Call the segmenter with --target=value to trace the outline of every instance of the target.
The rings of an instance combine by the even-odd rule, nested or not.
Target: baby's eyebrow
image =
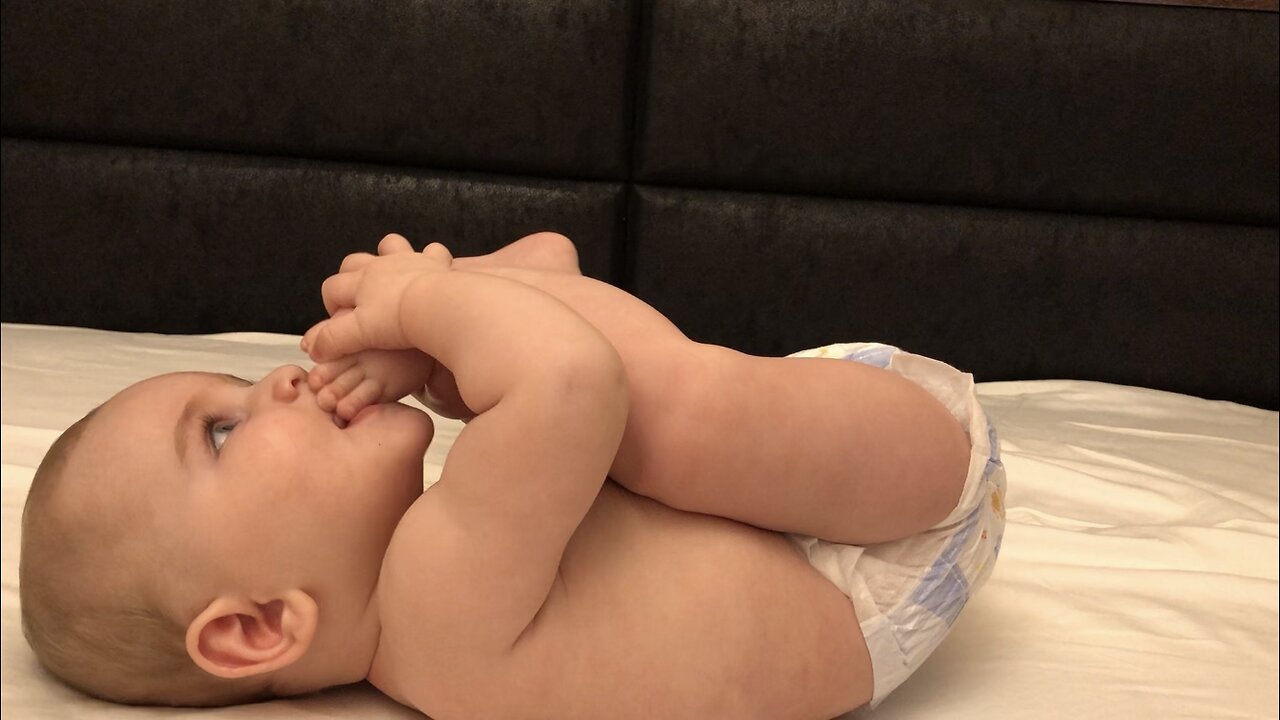
[[[186,463],[188,428],[195,413],[195,402],[194,398],[186,403],[175,426],[174,435],[174,442],[175,452],[180,462],[185,465]]]
[[[219,376],[236,384],[246,386],[252,386],[254,383],[250,381],[231,374],[223,373],[218,373]]]

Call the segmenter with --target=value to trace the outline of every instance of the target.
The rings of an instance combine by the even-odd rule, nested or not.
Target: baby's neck
[[[395,684],[387,656],[378,652],[384,648],[380,642],[375,645],[365,677],[369,683],[394,700],[409,707],[414,707],[400,691]],[[377,592],[375,591],[374,607],[377,608]],[[381,627],[379,623],[379,641],[381,638]]]
[[[377,653],[381,629],[378,607],[378,594],[376,589],[358,620],[340,627],[328,627],[317,633],[307,654],[296,663],[289,673],[280,675],[272,685],[276,696],[286,697],[359,682],[369,678]]]

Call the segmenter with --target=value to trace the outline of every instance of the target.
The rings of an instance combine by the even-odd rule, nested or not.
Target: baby
[[[229,376],[191,372],[155,377],[127,388],[73,426],[55,443],[36,474],[24,514],[20,586],[25,634],[43,665],[70,684],[96,696],[126,703],[216,705],[298,694],[363,680],[434,718],[828,718],[882,699],[924,662],[994,565],[1003,526],[1004,473],[993,432],[974,396],[971,378],[937,362],[875,344],[829,346],[788,358],[763,358],[691,341],[654,309],[619,289],[580,275],[574,246],[563,236],[542,232],[483,257],[455,259],[438,243],[418,253],[398,234],[384,237],[376,254],[351,254],[321,290],[329,315],[302,338],[315,368],[280,367],[255,384]],[[435,429],[429,415],[395,401],[412,392],[441,415],[466,420],[436,484],[423,493],[422,458]]]

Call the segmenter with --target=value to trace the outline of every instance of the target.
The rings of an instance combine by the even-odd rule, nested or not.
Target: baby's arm
[[[455,440],[440,481],[404,515],[389,548],[379,591],[408,605],[414,623],[437,647],[459,649],[441,658],[440,673],[458,672],[465,660],[509,654],[551,591],[565,546],[598,493],[618,447],[627,416],[627,384],[621,361],[609,341],[567,306],[542,291],[506,278],[462,271],[429,272],[408,281],[392,272],[392,263],[415,263],[411,255],[374,258],[359,273],[368,277],[325,281],[326,303],[355,308],[350,315],[327,320],[309,332],[304,342],[318,363],[373,347],[388,349],[414,347],[453,370],[464,403],[478,413]]]
[[[364,407],[374,403],[397,401],[411,394],[426,406],[439,414],[453,418],[468,418],[473,416],[458,398],[452,375],[432,358],[414,348],[392,350],[371,348],[326,362],[317,363],[308,374],[308,382],[321,408],[349,421]],[[414,253],[412,247],[404,236],[389,233],[378,244],[378,256]],[[372,258],[369,254],[359,253],[344,259],[343,270]],[[330,307],[332,317],[339,317],[348,312],[350,308]]]

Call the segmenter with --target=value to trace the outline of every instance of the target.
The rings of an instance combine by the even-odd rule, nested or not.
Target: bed
[[[1277,411],[1280,399],[1280,35],[1274,2],[1096,2],[1092,0],[798,0],[605,0],[203,3],[16,0],[0,3],[0,237],[0,319],[3,323],[3,712],[6,717],[412,717],[366,687],[216,712],[120,708],[85,700],[45,677],[21,637],[16,589],[19,515],[32,472],[60,430],[130,381],[169,369],[216,369],[255,378],[281,362],[302,362],[296,337],[323,314],[317,288],[344,256],[395,230],[419,246],[441,239],[458,255],[482,254],[533,231],[556,230],[576,240],[583,272],[639,295],[695,339],[771,356],[840,341],[882,341],[971,371],[1005,445],[1009,526],[996,572],[936,655],[871,718],[1268,718],[1277,711]],[[423,469],[436,478],[457,425],[443,419]]]
[[[1277,705],[1277,412],[1129,386],[1080,381],[1043,380],[981,383],[978,394],[1000,431],[1009,478],[1008,529],[997,569],[933,659],[872,714],[876,720],[931,717],[1114,718],[1274,718]],[[43,674],[21,636],[17,575],[21,509],[35,466],[61,430],[122,386],[156,373],[190,369],[230,372],[253,379],[284,362],[306,363],[294,336],[258,333],[170,336],[4,323],[3,350],[3,693],[5,717],[75,717],[89,720],[128,717],[333,717],[396,718],[413,716],[365,686],[249,707],[197,712],[116,707],[80,696]],[[423,463],[428,484],[436,479],[460,423],[437,417],[437,435]]]

